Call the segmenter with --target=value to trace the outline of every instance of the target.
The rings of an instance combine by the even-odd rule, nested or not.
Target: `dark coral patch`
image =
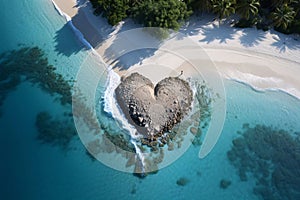
[[[244,131],[241,136],[233,140],[231,150],[227,152],[228,160],[234,165],[237,170],[241,180],[245,181],[249,178],[248,174],[254,177],[256,181],[256,186],[253,190],[254,193],[260,196],[264,199],[300,199],[300,150],[300,134],[290,133],[284,130],[278,130],[272,127],[268,127],[263,125],[258,125],[253,128],[250,127],[248,123],[243,126]]]

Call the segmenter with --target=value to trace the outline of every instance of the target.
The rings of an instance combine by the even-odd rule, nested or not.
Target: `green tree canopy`
[[[211,0],[185,0],[185,2],[188,6],[190,8],[194,11],[206,12],[210,12],[211,10]]]
[[[271,13],[271,17],[273,21],[275,27],[280,28],[287,29],[287,28],[293,21],[296,13],[293,8],[288,5],[289,4],[285,4],[281,7],[277,7],[275,11]]]
[[[127,14],[130,7],[130,0],[91,0],[92,3],[95,8],[97,13],[103,13],[103,16],[107,18],[109,24],[114,25],[116,25],[117,24],[128,16]]]
[[[259,0],[237,0],[236,8],[236,12],[243,18],[247,19],[247,20],[257,15],[259,10],[260,5]]]
[[[132,8],[133,18],[138,22],[143,24],[147,27],[158,27],[171,29],[178,30],[180,27],[180,21],[181,21],[189,17],[192,13],[192,11],[188,10],[187,6],[184,1],[176,0],[146,0],[141,2],[136,6]]]
[[[235,13],[235,9],[234,6],[236,2],[235,0],[211,0],[212,4],[212,8],[213,12],[217,14],[219,19],[222,19],[227,17]]]
[[[259,28],[266,30],[273,26],[277,30],[286,33],[300,33],[300,0],[90,0],[95,10],[95,14],[101,14],[108,19],[109,24],[114,25],[128,17],[132,18],[137,22],[142,24],[147,27],[160,27],[163,34],[166,29],[170,29],[179,30],[181,21],[186,20],[192,13],[192,11],[201,12],[215,13],[219,19],[226,18],[236,13],[242,18],[235,23],[236,27],[249,27],[255,25]]]

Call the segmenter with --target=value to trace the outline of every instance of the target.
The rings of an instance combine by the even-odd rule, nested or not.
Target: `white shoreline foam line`
[[[193,81],[191,78],[187,78],[186,80],[191,88],[193,95],[193,101],[191,105],[191,109],[193,112],[189,112],[191,113],[187,116],[189,117],[194,113],[195,109],[194,111],[195,107],[195,102],[199,100],[197,100],[198,86],[197,88],[198,84],[201,84],[197,81]]]
[[[55,10],[59,13],[59,15],[63,16],[66,20],[68,24],[69,24],[79,40],[89,49],[91,49],[95,52],[96,52],[93,48],[91,44],[86,40],[84,36],[73,24],[71,17],[62,11],[54,1],[55,0],[51,0],[53,5],[54,5]]]
[[[123,123],[123,128],[125,128],[131,133],[133,132],[133,128],[135,131],[135,128],[128,123],[124,123],[126,119],[125,116],[124,117],[116,106],[116,100],[114,96],[114,91],[119,84],[120,82],[120,76],[116,73],[113,71],[111,67],[108,68],[108,72],[109,77],[106,83],[106,89],[104,97],[105,101],[104,107],[104,111],[112,115],[112,117],[119,119],[121,119],[122,125]],[[66,20],[71,26],[76,35],[88,48],[92,50],[95,55],[99,57],[102,62],[103,62],[102,58],[86,39],[84,37],[82,33],[73,25],[71,17],[64,13],[54,1],[55,0],[51,0],[54,6],[54,7],[59,14],[59,15],[63,16]],[[116,113],[113,111],[117,111]]]
[[[277,85],[285,81],[283,79],[274,77],[263,77],[259,76],[249,73],[244,73],[236,71],[231,73],[233,74],[223,74],[222,77],[228,80],[230,80],[244,84],[250,87],[254,90],[259,92],[276,91],[282,92],[291,96],[292,96],[297,99],[300,100],[300,93],[298,89],[288,84],[279,85]],[[270,86],[270,83],[274,83],[271,85],[276,85],[273,87]],[[263,87],[264,83],[266,83],[265,86],[264,85]]]
[[[125,116],[118,105],[115,95],[115,89],[117,88],[121,81],[120,80],[120,76],[110,68],[108,72],[108,77],[109,77],[106,83],[106,88],[103,99],[104,99],[104,111],[109,114],[114,118],[120,120],[122,123],[122,128],[123,128],[129,131],[132,138],[136,139],[137,138],[135,134],[137,130],[133,126],[129,124]]]
[[[134,146],[136,150],[136,153],[140,160],[142,165],[141,170],[142,168],[142,173],[146,173],[143,166],[145,166],[145,157],[143,153],[141,151],[137,144],[137,139],[140,137],[135,135],[137,131],[135,127],[129,124],[129,123],[124,114],[121,110],[116,101],[115,92],[114,92],[120,83],[120,76],[111,68],[110,67],[108,74],[109,74],[109,78],[106,84],[106,88],[103,99],[104,99],[104,111],[112,115],[113,118],[118,120],[121,121],[122,127],[123,128],[129,131],[131,137],[130,141]]]
[[[298,90],[294,88],[284,88],[286,89],[278,88],[272,88],[270,87],[266,88],[256,87],[256,86],[242,80],[241,80],[234,78],[226,78],[229,80],[245,85],[249,87],[253,90],[257,92],[269,92],[267,91],[276,92],[281,92],[285,94],[298,100],[300,100],[300,96],[299,98],[297,94],[294,94],[294,92],[298,92]]]
[[[132,139],[130,141],[134,146],[136,150],[136,157],[138,156],[139,159],[140,157],[140,163],[142,166],[141,165],[142,173],[143,175],[145,172],[145,167],[144,169],[145,163],[145,159],[144,155],[141,150],[137,145],[136,140]]]
[[[119,85],[120,81],[120,77],[110,66],[108,69],[108,73],[109,77],[106,83],[106,88],[104,96],[105,101],[104,102],[104,111],[112,115],[112,117],[119,120],[122,124],[122,128],[124,128],[129,131],[131,137],[130,141],[135,147],[137,155],[140,158],[142,166],[142,173],[144,173],[145,156],[137,145],[137,136],[135,136],[136,131],[137,131],[133,126],[129,124],[125,116],[117,105],[116,99],[114,95],[114,92],[117,86]],[[95,55],[98,56],[101,61],[104,62],[102,58],[92,46],[85,38],[83,35],[73,24],[71,17],[64,13],[54,1],[55,0],[51,0],[53,5],[55,9],[59,14],[60,15],[66,19],[67,23],[69,23],[72,29],[81,42],[87,47],[92,50]]]

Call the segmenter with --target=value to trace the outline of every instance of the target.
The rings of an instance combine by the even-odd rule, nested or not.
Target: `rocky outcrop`
[[[134,73],[123,79],[119,86],[115,90],[117,101],[119,105],[129,122],[137,128],[138,134],[142,134],[144,138],[143,143],[152,146],[156,146],[158,143],[163,144],[167,143],[167,137],[165,133],[172,129],[175,125],[181,121],[186,114],[190,111],[193,98],[193,93],[188,83],[185,81],[177,77],[169,77],[162,80],[154,87],[153,83],[147,78],[137,73]]]

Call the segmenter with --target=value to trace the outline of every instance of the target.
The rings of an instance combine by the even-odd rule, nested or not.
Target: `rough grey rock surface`
[[[168,77],[158,82],[156,86],[147,78],[137,73],[134,73],[123,79],[123,80],[115,90],[117,101],[124,114],[129,122],[130,123],[135,126],[138,131],[141,134],[150,141],[156,141],[156,138],[161,136],[165,132],[172,129],[175,124],[179,123],[190,110],[193,99],[193,93],[188,83],[185,81],[177,77]]]

